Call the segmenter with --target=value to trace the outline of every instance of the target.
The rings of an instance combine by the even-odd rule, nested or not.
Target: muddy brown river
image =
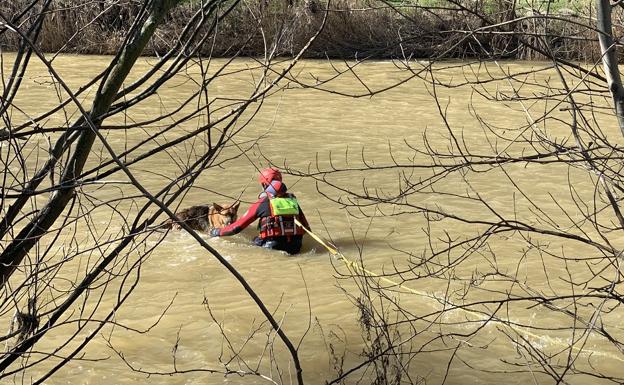
[[[368,271],[377,274],[405,268],[430,247],[427,220],[418,213],[395,214],[404,209],[391,203],[363,208],[364,214],[335,201],[349,197],[329,184],[360,192],[376,188],[380,196],[397,189],[406,173],[412,178],[430,175],[428,169],[363,171],[364,163],[377,166],[416,163],[428,159],[409,147],[422,148],[425,131],[432,147],[443,150],[449,146],[448,132],[432,96],[435,91],[447,112],[448,122],[475,153],[491,151],[493,144],[485,139],[479,118],[499,126],[520,127],[528,121],[522,106],[486,102],[468,86],[435,89],[418,78],[370,97],[349,97],[342,94],[360,95],[406,79],[411,75],[389,62],[369,62],[356,67],[357,77],[348,73],[322,86],[325,91],[302,87],[295,82],[265,99],[258,114],[245,125],[218,157],[221,163],[206,170],[179,203],[180,207],[216,202],[229,203],[241,197],[241,214],[258,197],[257,170],[271,163],[293,172],[283,180],[298,197],[315,234],[330,240],[349,261],[363,261]],[[132,295],[80,355],[47,380],[46,384],[295,384],[295,369],[285,349],[244,289],[217,260],[188,234],[172,230],[163,239],[157,233],[136,248],[135,254],[157,245],[142,261],[140,270],[133,270],[131,282],[140,275]],[[410,341],[405,350],[411,378],[403,383],[425,379],[427,384],[499,384],[554,383],[519,345],[523,340],[549,354],[568,350],[578,361],[578,368],[620,376],[624,356],[608,342],[591,334],[569,349],[570,329],[552,330],[545,326],[570,327],[570,318],[523,303],[511,305],[473,335],[465,335],[488,317],[485,308],[454,309],[435,319],[425,315],[460,302],[494,298],[503,292],[518,290],[507,281],[488,281],[462,298],[462,287],[476,272],[487,271],[493,260],[529,288],[567,292],[566,274],[587,274],[586,264],[570,264],[534,255],[517,240],[499,238],[489,252],[479,252],[458,264],[448,274],[462,279],[409,278],[398,288],[396,276],[380,282],[410,315],[416,329],[398,328],[396,340]],[[256,233],[255,224],[234,237],[204,238],[241,273],[280,323],[298,349],[306,384],[323,384],[364,361],[363,352],[371,342],[364,338],[359,312],[354,303],[360,297],[359,280],[350,279],[347,265],[307,235],[301,254],[292,256],[250,245]],[[576,194],[591,201],[596,186],[584,173],[556,167],[528,168],[510,165],[515,181],[547,210],[558,211],[556,203],[570,208],[568,181],[578,182]],[[131,167],[142,184],[153,194],[205,145],[200,141],[181,145],[170,152]],[[535,216],[528,202],[514,196],[501,172],[470,174],[470,186],[503,213],[517,212],[529,221]],[[410,201],[477,218],[488,215],[484,207],[453,195],[466,193],[468,187],[457,174],[437,184],[437,195],[428,190]],[[111,210],[136,210],[129,197],[117,206],[101,206],[90,214],[90,221],[76,226],[76,250],[128,229]],[[105,124],[136,122],[174,109],[197,85],[182,76],[175,79],[154,98]],[[253,60],[241,59],[229,66],[232,73],[209,87],[209,96],[219,95],[213,106],[219,116],[218,107],[247,94],[259,77]],[[33,63],[15,103],[30,117],[57,103],[50,92],[55,86],[41,64]],[[79,87],[108,63],[109,57],[60,56],[53,65],[70,87]],[[109,183],[85,187],[85,195],[97,202],[136,194],[120,172],[106,179]],[[329,62],[304,60],[296,68],[297,78],[311,85],[336,73]],[[106,138],[117,151],[149,135],[149,129],[109,130]],[[49,351],[73,331],[71,324],[48,333],[36,350]],[[16,383],[31,383],[59,360],[51,360],[10,378]],[[461,83],[458,79],[476,76],[453,63],[439,73],[440,81]],[[104,317],[117,299],[118,280],[97,302],[101,307],[94,318]],[[469,234],[476,230],[468,223],[431,230],[440,243],[444,234]],[[603,315],[600,320],[614,336],[624,336],[617,310]],[[87,268],[91,253],[73,261],[62,287]],[[373,376],[371,368],[352,373],[344,383],[371,383]],[[504,68],[517,72],[549,66],[545,63],[504,63]],[[199,126],[201,118],[179,123],[168,138]],[[327,175],[327,184],[299,173],[340,170]],[[51,126],[75,119],[70,113],[54,115],[46,124]],[[380,309],[385,308],[390,319],[398,319],[391,305],[372,294]],[[137,261],[131,254],[112,269],[121,271]],[[573,384],[602,383],[581,375],[569,378]],[[552,127],[553,136],[570,139],[565,126]],[[90,157],[90,164],[109,155],[99,147]],[[55,251],[57,257],[74,250],[72,241]],[[141,59],[135,73],[148,70],[151,60]],[[507,83],[498,81],[490,90],[510,91]],[[536,75],[542,82],[554,76],[550,70]],[[11,314],[4,314],[0,319],[7,326]],[[85,300],[80,312],[95,304]],[[560,250],[577,247],[561,242]],[[88,101],[95,89],[83,97]],[[67,349],[82,342],[78,338]],[[17,121],[25,118],[16,112]]]

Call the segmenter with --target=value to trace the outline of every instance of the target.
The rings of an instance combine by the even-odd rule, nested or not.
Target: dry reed
[[[490,57],[533,60],[542,59],[550,52],[562,58],[582,61],[595,60],[599,52],[594,31],[582,24],[588,24],[587,19],[571,13],[555,19],[549,19],[515,8],[509,8],[511,2],[501,1],[479,2],[489,8],[460,10],[438,9],[415,6],[392,7],[382,2],[370,0],[333,0],[324,32],[307,53],[307,57],[358,58],[372,57],[379,58],[404,57],[425,58],[429,57],[456,58]],[[249,56],[262,56],[267,48],[275,48],[279,55],[286,56],[298,51],[319,26],[326,7],[325,2],[320,0],[250,0],[242,3],[216,28],[216,38],[205,44],[201,51],[203,55],[230,56],[236,52]],[[43,32],[35,40],[42,51],[90,54],[112,54],[116,52],[140,7],[140,0],[65,0],[55,2],[46,13]],[[165,52],[179,35],[186,21],[197,9],[199,1],[188,0],[176,8],[146,51],[146,55],[155,55]],[[0,13],[19,23],[24,31],[34,21],[42,6],[38,4],[24,16],[17,18],[20,12],[30,1],[21,0],[12,2],[1,2]],[[20,43],[18,34],[0,31],[0,46],[5,50],[16,50]],[[501,26],[487,27],[500,22]]]

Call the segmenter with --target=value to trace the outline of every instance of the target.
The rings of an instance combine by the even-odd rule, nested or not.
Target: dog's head
[[[210,218],[210,223],[216,228],[221,228],[227,226],[236,221],[237,217],[237,211],[241,202],[238,202],[230,205],[223,206],[213,203],[213,204],[209,213]]]

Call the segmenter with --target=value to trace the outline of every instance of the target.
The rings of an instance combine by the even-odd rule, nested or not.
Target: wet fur
[[[234,204],[225,206],[221,206],[215,203],[211,205],[199,205],[186,208],[175,214],[177,218],[177,221],[170,220],[166,222],[165,226],[174,229],[178,230],[182,228],[179,222],[184,222],[194,230],[204,232],[208,232],[213,228],[222,228],[236,221],[237,217],[237,212],[240,202]]]

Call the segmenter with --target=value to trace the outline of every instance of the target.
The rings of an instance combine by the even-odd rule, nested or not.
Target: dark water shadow
[[[355,239],[348,237],[343,237],[333,238],[332,241],[323,237],[323,239],[327,241],[330,246],[333,246],[347,255],[353,257],[357,257],[358,253],[358,249],[363,247],[365,252],[368,247],[379,248],[388,248],[387,240],[383,238],[375,238]],[[327,255],[328,251],[324,246],[308,235],[304,235],[302,248],[299,254],[295,255],[289,255],[283,252],[275,250],[275,254],[282,254],[289,257],[300,256],[318,256]],[[233,242],[242,245],[251,246],[253,240],[257,235],[257,230],[250,226],[236,236],[229,239]]]

